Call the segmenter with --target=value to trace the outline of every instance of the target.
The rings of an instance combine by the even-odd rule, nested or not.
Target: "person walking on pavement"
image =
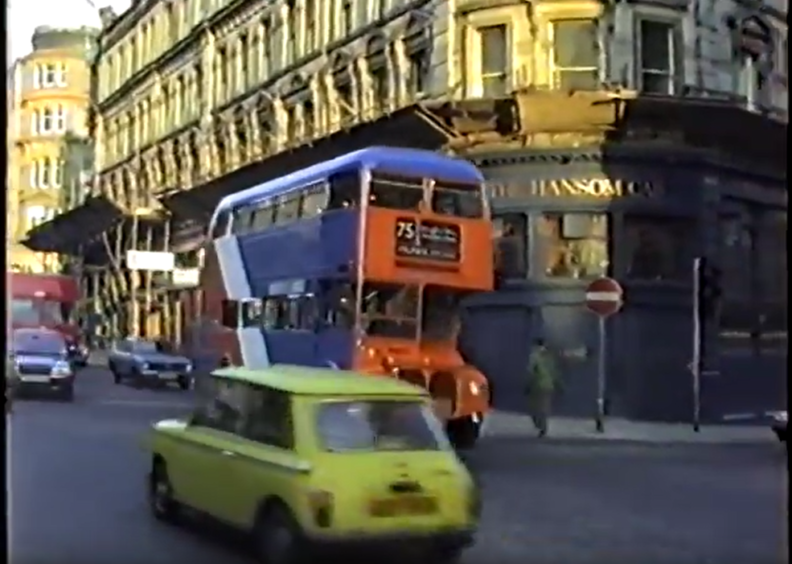
[[[548,431],[548,419],[551,411],[554,392],[558,389],[559,383],[555,360],[541,338],[536,338],[529,357],[527,390],[530,412],[533,423],[537,430],[539,437],[545,437]]]

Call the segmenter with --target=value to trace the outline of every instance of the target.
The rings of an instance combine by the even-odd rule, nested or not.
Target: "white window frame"
[[[27,227],[27,232],[47,221],[48,212],[48,208],[42,205],[34,205],[25,207],[25,223]]]
[[[38,122],[35,133],[42,135],[62,134],[66,132],[67,116],[67,111],[64,105],[58,104],[53,106],[48,105],[37,111],[38,115],[37,120]]]
[[[67,66],[63,63],[43,63],[36,66],[34,77],[34,84],[36,88],[61,88],[67,86],[66,76],[67,72]]]
[[[599,18],[586,16],[587,17],[564,17],[554,18],[548,22],[548,43],[550,47],[550,54],[548,62],[550,68],[551,84],[554,89],[561,88],[561,74],[565,72],[595,72],[598,80],[601,84],[603,69],[601,38],[599,36],[600,32],[598,28],[598,46],[599,50],[597,64],[591,67],[558,67],[555,62],[556,43],[555,45],[556,25],[571,22],[585,21],[597,24]]]
[[[38,108],[31,111],[31,135],[38,135],[40,126],[40,117]]]
[[[650,92],[656,94],[674,95],[679,91],[680,71],[677,67],[678,57],[678,50],[681,46],[682,40],[681,22],[677,20],[639,15],[635,23],[635,33],[636,57],[635,64],[638,88],[641,92],[645,90],[644,77],[648,75],[663,77],[668,80],[668,88],[666,92]],[[642,27],[644,23],[652,25],[658,25],[667,27],[667,37],[669,52],[668,68],[666,70],[660,69],[643,69],[643,44],[644,40]]]
[[[510,82],[512,57],[512,36],[511,25],[503,22],[477,26],[476,33],[478,48],[478,72],[480,92],[481,96],[484,96],[486,91],[485,84],[489,79],[499,79],[503,81],[504,87],[504,96],[508,95],[511,86]],[[494,73],[486,73],[484,67],[484,55],[485,47],[484,45],[485,31],[494,28],[504,28],[505,64],[504,68],[500,72]]]
[[[37,160],[33,160],[30,165],[30,171],[29,184],[31,188],[39,188],[39,170],[40,162]]]

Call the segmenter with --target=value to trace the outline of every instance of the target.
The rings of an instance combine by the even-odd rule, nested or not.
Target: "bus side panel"
[[[346,329],[327,328],[317,332],[309,331],[290,331],[266,330],[265,334],[272,363],[279,363],[292,364],[304,366],[350,368],[351,364],[352,330]]]
[[[348,267],[355,257],[357,229],[357,212],[344,210],[330,213],[281,227],[275,227],[267,231],[240,236],[239,243],[253,297],[262,297],[268,294],[268,286],[274,282],[299,279],[314,279],[333,275]]]
[[[355,344],[355,340],[353,330],[348,328],[341,328],[331,327],[320,330],[316,334],[316,341],[315,356],[318,366],[325,366],[336,367],[342,369],[352,369],[353,357],[353,352]]]
[[[312,331],[277,330],[269,329],[263,331],[268,348],[270,360],[273,364],[292,364],[306,366],[317,366],[314,353],[316,337]]]

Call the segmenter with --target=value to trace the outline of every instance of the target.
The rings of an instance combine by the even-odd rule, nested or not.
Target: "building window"
[[[317,13],[316,0],[305,0],[305,43],[307,52],[312,52],[316,47],[316,18],[312,16],[312,15]]]
[[[764,104],[764,97],[766,77],[760,63],[751,54],[745,54],[741,56],[739,63],[739,91],[745,98],[748,109],[755,110]]]
[[[341,4],[341,14],[340,23],[341,27],[340,32],[340,37],[346,37],[352,30],[354,25],[353,18],[353,9],[351,0],[343,0]]]
[[[553,87],[563,90],[596,90],[599,86],[599,61],[600,55],[597,20],[583,19],[585,20],[565,20],[553,22],[551,26],[553,55],[552,62]]]
[[[481,60],[481,73],[482,95],[486,97],[501,97],[506,95],[507,89],[509,54],[508,29],[506,25],[487,26],[479,29]]]
[[[644,20],[639,24],[640,72],[640,89],[646,92],[671,95],[675,92],[677,72],[677,46],[678,28],[674,25],[669,23]]]
[[[523,213],[503,213],[493,217],[493,228],[495,243],[495,254],[494,261],[496,277],[501,280],[506,279],[525,278],[528,273],[527,264],[528,242],[528,227],[527,216]]]
[[[31,168],[30,184],[32,188],[44,189],[56,187],[61,187],[63,180],[63,165],[62,161],[56,158],[44,158],[33,162]]]
[[[66,78],[67,72],[67,68],[65,64],[59,63],[49,63],[47,64],[37,65],[34,69],[34,84],[35,88],[60,88],[68,86]]]
[[[372,83],[374,98],[373,102],[374,106],[374,111],[378,114],[386,110],[389,105],[389,98],[388,77],[387,68],[384,66],[380,66],[372,70],[371,74],[372,78]]]
[[[276,70],[274,64],[274,55],[277,51],[276,29],[271,20],[265,20],[263,24],[264,30],[264,44],[263,46],[264,50],[263,57],[266,70],[265,76],[270,75]]]
[[[581,279],[607,275],[609,268],[609,223],[607,214],[593,214],[575,213],[563,214],[547,214],[541,218],[538,232],[541,241],[545,259],[545,276]]]
[[[63,133],[66,129],[66,113],[65,109],[61,104],[53,107],[48,106],[39,111],[38,115],[34,120],[34,133],[42,134]]]
[[[27,229],[30,230],[54,218],[57,213],[56,209],[38,205],[30,206],[26,208],[25,213]]]
[[[626,243],[626,263],[625,273],[626,277],[632,279],[655,281],[674,280],[686,280],[690,279],[693,254],[691,242],[695,240],[696,223],[692,220],[663,217],[626,215],[624,219],[624,235],[623,239]]]
[[[412,99],[425,92],[429,82],[430,56],[428,49],[422,48],[413,51],[408,54],[408,63],[409,67],[408,74],[408,93]]]
[[[295,1],[289,9],[287,50],[287,63],[290,64],[302,55],[302,51],[299,39],[300,11]]]

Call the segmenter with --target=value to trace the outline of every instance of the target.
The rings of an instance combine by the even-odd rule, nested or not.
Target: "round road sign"
[[[592,312],[600,316],[605,317],[615,314],[620,310],[623,304],[623,289],[617,281],[608,277],[604,277],[592,281],[588,286],[585,293],[586,307]]]

